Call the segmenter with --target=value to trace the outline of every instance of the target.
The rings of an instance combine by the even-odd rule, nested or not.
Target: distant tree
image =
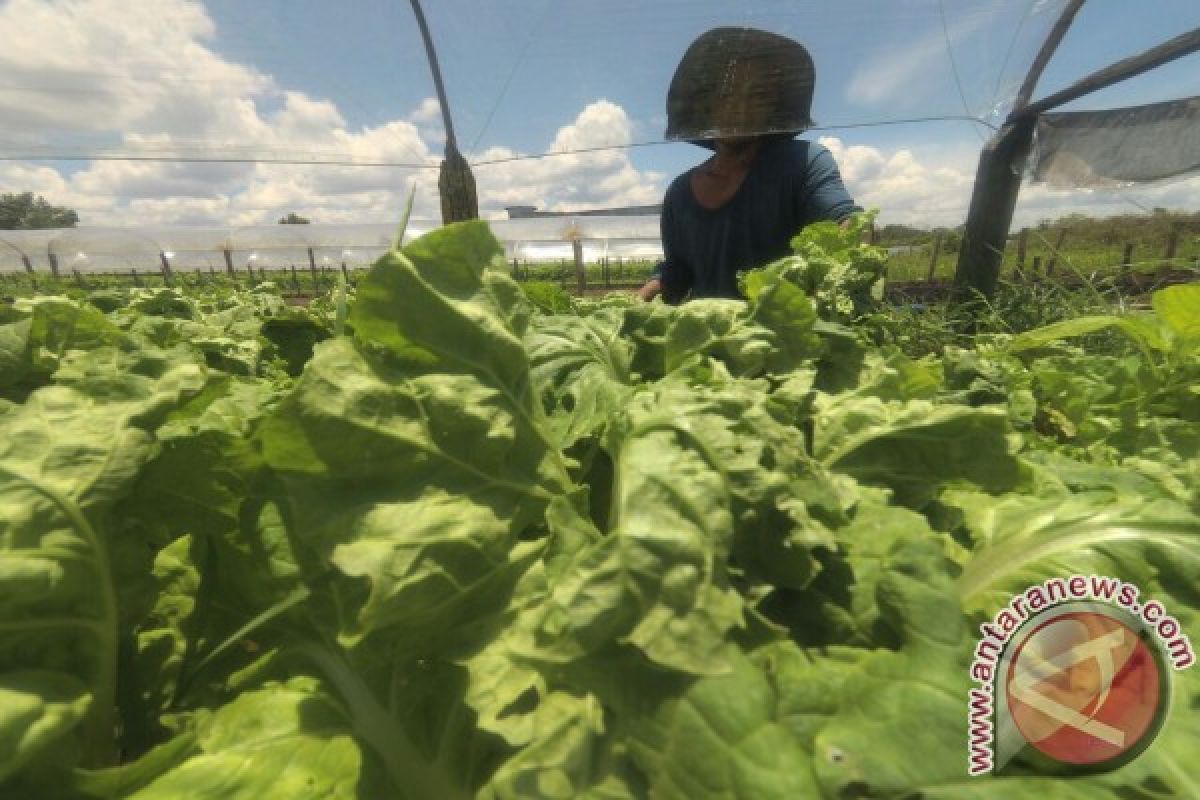
[[[293,212],[289,212],[287,215],[279,219],[279,224],[310,224],[310,220]]]
[[[930,231],[901,224],[889,224],[877,229],[877,244],[883,246],[894,245],[912,245],[928,241],[930,237]]]
[[[956,230],[948,230],[943,237],[942,252],[952,254],[958,253],[961,245],[961,236]]]
[[[40,229],[74,227],[79,219],[77,212],[68,208],[51,205],[41,196],[36,197],[30,192],[18,193],[9,193],[0,195],[0,229]]]

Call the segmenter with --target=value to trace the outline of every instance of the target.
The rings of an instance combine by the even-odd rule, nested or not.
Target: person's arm
[[[638,295],[643,301],[650,302],[661,293],[663,288],[662,275],[665,268],[665,261],[659,261],[655,266],[648,280],[638,291]]]
[[[660,220],[660,236],[665,257],[656,266],[649,280],[638,290],[639,297],[645,301],[650,301],[660,294],[666,303],[675,304],[681,302],[691,288],[691,274],[686,265],[678,256],[675,240],[677,234],[671,209],[671,199],[669,191],[663,205]]]
[[[830,220],[847,225],[852,214],[864,210],[854,202],[845,186],[836,162],[828,148],[813,143],[810,155],[805,182],[807,197],[804,217],[811,222]]]

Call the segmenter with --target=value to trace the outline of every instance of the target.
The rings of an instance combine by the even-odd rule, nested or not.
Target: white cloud
[[[441,111],[439,101],[434,97],[426,97],[419,105],[409,116],[409,120],[420,125],[441,124]]]
[[[79,211],[84,225],[243,224],[270,222],[292,210],[321,222],[386,222],[394,220],[414,187],[418,218],[438,219],[437,179],[443,138],[438,101],[426,97],[410,112],[368,128],[352,126],[337,103],[282,85],[276,77],[223,57],[210,47],[218,32],[202,5],[194,0],[7,0],[0,8],[0,68],[15,91],[0,92],[0,149],[46,142],[56,146],[195,156],[219,154],[283,158],[322,158],[424,165],[428,168],[315,166],[256,163],[204,163],[95,160],[70,170],[29,163],[0,162],[0,183],[8,191],[33,191]],[[637,168],[624,146],[634,141],[635,124],[619,104],[599,98],[546,137],[545,151],[556,154],[536,160],[505,146],[468,154],[474,168],[484,216],[500,216],[507,205],[531,205],[556,211],[659,203],[667,175]],[[859,204],[882,209],[881,221],[952,225],[963,222],[974,178],[975,154],[964,151],[888,150],[824,138],[840,165],[847,183]],[[1074,211],[1115,214],[1133,208],[1120,193],[1053,192],[1038,186],[1023,190],[1017,224]],[[894,90],[944,52],[944,41],[917,43],[899,63],[866,66],[855,80],[861,100]],[[1147,207],[1198,207],[1200,179],[1126,192]],[[982,15],[974,15],[951,38],[966,36]]]
[[[0,69],[12,90],[0,94],[0,114],[6,134],[33,137],[49,130],[105,132],[132,130],[195,137],[225,131],[234,138],[245,132],[239,127],[249,119],[246,110],[218,100],[251,97],[271,89],[271,79],[248,67],[224,60],[203,44],[216,33],[212,21],[199,3],[182,0],[10,0],[0,8]]]
[[[836,137],[823,137],[818,140],[832,151],[850,193],[862,207],[880,209],[879,222],[907,224],[926,227],[959,225],[965,221],[974,183],[977,156],[960,151],[938,158],[936,163],[919,159],[910,149],[888,151],[860,145],[848,146]],[[1014,227],[1031,226],[1044,219],[1051,219],[1077,212],[1098,216],[1137,212],[1139,207],[1150,208],[1194,209],[1200,206],[1200,176],[1167,183],[1117,190],[1053,190],[1044,186],[1027,184],[1022,187],[1014,218]]]
[[[84,224],[245,224],[271,222],[290,210],[328,222],[388,221],[397,216],[411,189],[416,187],[416,215],[438,218],[437,174],[444,138],[438,101],[429,96],[407,115],[372,127],[352,128],[336,103],[287,87],[251,66],[231,62],[209,47],[219,32],[201,4],[192,0],[11,0],[0,8],[0,68],[21,92],[0,92],[0,137],[12,148],[42,141],[64,150],[111,151],[159,156],[324,159],[427,165],[431,168],[320,166],[270,164],[95,160],[72,172],[8,162],[0,170],[5,186],[36,192],[79,211]],[[482,211],[496,217],[506,205],[525,204],[557,209],[655,203],[661,198],[663,175],[637,170],[623,151],[599,151],[476,167]],[[629,144],[634,126],[620,106],[603,100],[590,104],[552,136],[546,149],[553,152]],[[502,148],[467,156],[475,161],[516,157],[517,152]]]
[[[481,206],[500,208],[510,205],[533,205],[552,210],[575,210],[589,208],[655,204],[662,200],[664,174],[638,170],[631,161],[627,151],[616,149],[576,152],[570,151],[600,147],[618,147],[632,142],[632,123],[621,107],[605,99],[588,104],[573,122],[559,129],[550,144],[548,152],[561,154],[544,158],[478,166],[476,171]],[[496,161],[515,157],[517,153],[505,148],[492,148],[478,155],[478,161]]]

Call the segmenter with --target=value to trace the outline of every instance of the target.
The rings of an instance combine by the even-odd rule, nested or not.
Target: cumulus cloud
[[[248,108],[220,101],[257,96],[273,88],[271,79],[252,68],[224,60],[204,44],[216,34],[213,22],[200,4],[183,0],[11,0],[0,7],[0,69],[12,90],[0,94],[0,115],[7,135],[36,137],[53,130],[104,132],[132,130],[193,136],[226,131],[234,137],[244,132],[240,126],[254,119]]]
[[[238,225],[272,222],[291,210],[320,222],[392,222],[414,188],[417,218],[438,219],[437,176],[444,138],[438,101],[430,96],[396,118],[368,126],[353,126],[337,103],[285,85],[251,65],[235,63],[213,49],[219,33],[202,4],[193,0],[8,0],[0,6],[0,64],[11,91],[0,92],[0,149],[33,153],[39,145],[90,153],[109,151],[176,157],[223,155],[246,157],[248,164],[99,160],[58,168],[40,163],[0,162],[0,183],[9,191],[33,190],[55,203],[75,208],[87,225],[217,224]],[[600,98],[566,115],[539,148],[547,157],[502,146],[471,154],[483,214],[496,218],[511,204],[562,211],[659,203],[667,175],[638,167],[623,146],[633,143],[636,124],[619,104]],[[943,154],[871,147],[828,137],[821,140],[836,156],[850,190],[861,205],[881,208],[881,221],[925,225],[956,225],[964,219],[974,177],[975,155],[965,151]],[[1018,225],[1069,212],[1113,213],[1131,210],[1130,198],[1144,206],[1195,207],[1200,199],[1200,179],[1124,192],[1057,192],[1033,186],[1022,191]],[[945,52],[941,36],[914,43],[902,60],[865,65],[851,83],[863,103],[895,91]],[[336,160],[410,165],[369,167],[262,163],[264,158]],[[975,32],[984,16],[973,15],[950,33],[956,43]]]
[[[508,148],[492,148],[478,155],[480,162],[501,162],[478,167],[476,173],[481,205],[496,208],[512,205],[535,205],[552,210],[575,210],[588,208],[654,204],[660,201],[664,187],[662,173],[636,169],[626,151],[618,149],[577,152],[589,148],[627,146],[632,140],[632,123],[621,107],[605,99],[590,104],[569,124],[558,130],[546,151],[555,155],[533,160],[505,161],[519,155]]]
[[[974,183],[977,156],[961,151],[942,157],[921,159],[910,149],[885,150],[861,145],[847,145],[837,137],[822,137],[819,142],[828,147],[837,161],[846,186],[860,206],[880,209],[879,222],[905,224],[923,227],[960,225],[965,221]],[[1014,226],[1031,226],[1042,220],[1078,213],[1100,216],[1137,212],[1140,208],[1195,208],[1200,205],[1200,177],[1115,190],[1054,190],[1041,185],[1027,184],[1021,189],[1014,219]]]
[[[245,157],[249,163],[174,161],[91,160],[80,170],[7,162],[0,169],[5,186],[33,191],[80,211],[84,224],[245,224],[270,222],[289,210],[328,222],[390,221],[414,188],[417,193],[415,214],[437,218],[437,175],[444,139],[438,100],[427,97],[405,116],[368,127],[351,127],[336,103],[286,86],[252,66],[232,62],[211,48],[219,32],[201,3],[187,0],[11,0],[0,7],[0,67],[16,90],[0,93],[0,125],[8,152],[47,152],[114,153],[173,158]],[[662,175],[637,170],[624,152],[604,151],[480,166],[476,171],[482,209],[495,217],[506,205],[525,204],[557,209],[651,203],[660,200]],[[550,137],[545,149],[552,152],[630,143],[633,126],[622,107],[600,100],[587,106]],[[255,159],[335,160],[412,165],[373,167],[255,163]],[[499,147],[467,158],[486,161],[530,155]]]

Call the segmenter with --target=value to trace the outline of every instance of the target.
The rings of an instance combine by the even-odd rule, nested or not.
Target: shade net
[[[1059,188],[1109,188],[1180,177],[1200,170],[1200,96],[1140,106],[1096,111],[1046,113],[1039,117],[1031,166],[1032,179]]]

